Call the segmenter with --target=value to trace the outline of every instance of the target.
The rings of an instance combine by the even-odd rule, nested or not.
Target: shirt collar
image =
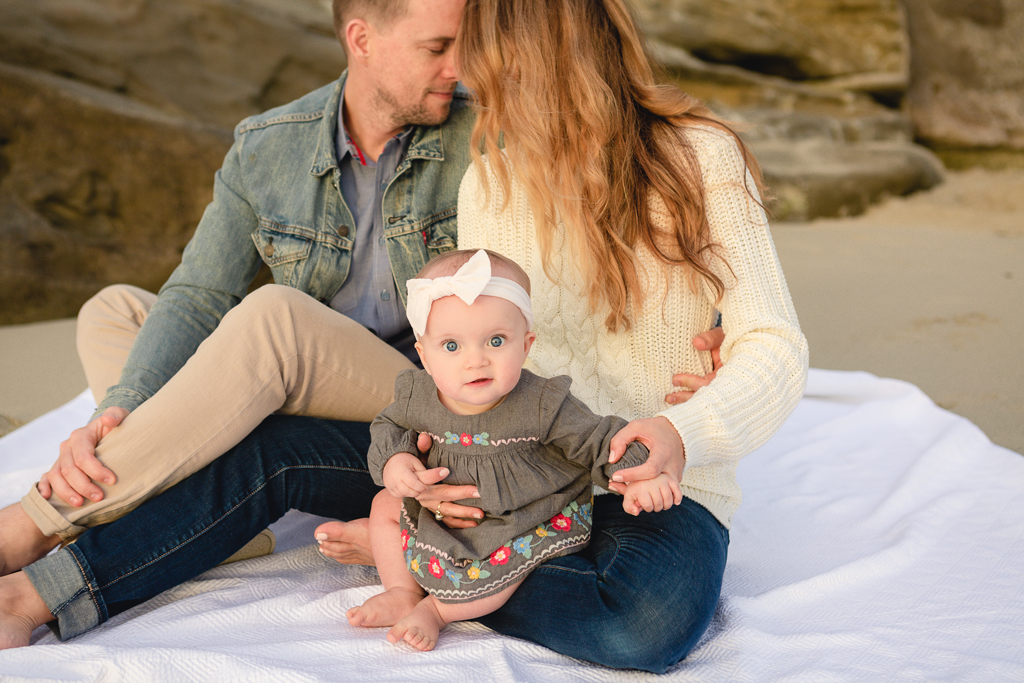
[[[376,167],[376,162],[364,155],[362,151],[347,133],[344,120],[344,111],[345,83],[341,89],[341,95],[339,102],[337,116],[338,123],[337,130],[336,146],[338,153],[338,159],[339,165],[349,154],[363,166]],[[414,126],[407,126],[404,130],[391,139],[403,143],[411,134]]]

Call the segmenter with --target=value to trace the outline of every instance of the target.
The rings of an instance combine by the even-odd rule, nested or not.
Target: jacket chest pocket
[[[304,267],[308,262],[315,241],[312,234],[307,235],[302,233],[312,232],[302,228],[265,223],[261,221],[259,228],[253,233],[252,238],[265,263],[270,267],[276,283],[302,289],[302,279]]]

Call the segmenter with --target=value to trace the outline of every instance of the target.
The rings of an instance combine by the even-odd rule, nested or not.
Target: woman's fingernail
[[[101,494],[97,493],[96,494],[92,494],[90,497],[93,501],[97,501],[101,500],[102,496]]]
[[[323,532],[315,534],[315,538],[319,541],[323,541],[328,539],[328,535]]]
[[[478,491],[474,491],[471,497],[474,498],[479,498],[481,497],[479,492]]]
[[[617,483],[621,483],[623,482],[623,478],[622,476],[618,474],[614,474],[612,477],[612,481],[619,482]]]

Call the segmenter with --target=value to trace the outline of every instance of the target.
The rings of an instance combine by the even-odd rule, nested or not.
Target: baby
[[[368,457],[371,475],[387,489],[375,497],[370,518],[371,546],[385,591],[346,613],[352,626],[393,626],[386,637],[393,643],[403,640],[419,650],[432,650],[442,627],[453,621],[474,619],[500,608],[532,570],[546,560],[580,550],[589,542],[594,482],[605,488],[614,471],[644,463],[648,450],[634,441],[615,465],[608,463],[611,438],[627,423],[622,418],[597,416],[569,393],[571,381],[566,375],[546,380],[522,368],[535,338],[527,275],[517,264],[497,254],[482,250],[449,252],[432,260],[409,285],[407,310],[424,370],[402,372],[396,381],[394,402],[371,425],[372,443]],[[447,485],[475,484],[480,498],[459,502],[483,509],[485,517],[476,527],[456,529],[441,525],[442,512],[423,508],[415,498],[442,477]],[[625,493],[647,511],[680,503],[679,483],[664,475],[629,484]],[[427,433],[433,441],[425,466],[416,454],[417,435]]]

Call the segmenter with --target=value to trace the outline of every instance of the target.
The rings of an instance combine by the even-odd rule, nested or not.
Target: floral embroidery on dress
[[[507,563],[511,557],[512,550],[506,546],[502,546],[491,554],[489,561],[492,565],[503,565]]]
[[[574,534],[589,534],[592,518],[592,502],[580,505],[575,500],[544,524],[538,526],[533,533],[517,538],[509,544],[499,547],[485,560],[474,560],[461,574],[447,564],[444,559],[432,554],[426,565],[429,574],[437,579],[447,579],[457,590],[475,582],[487,580],[492,574],[484,566],[500,567],[507,564],[517,554],[530,560],[541,545],[552,545],[558,542],[557,537],[575,528]],[[422,554],[412,555],[416,539],[403,529],[401,540],[406,554],[406,561],[409,571],[425,578],[423,571]]]
[[[525,437],[516,437],[497,440],[492,440],[489,433],[485,432],[471,435],[467,433],[445,431],[443,436],[439,436],[432,433],[427,432],[429,436],[438,443],[443,444],[468,446],[472,445],[497,446],[522,442],[532,442],[539,441],[539,438],[535,436]]]
[[[592,518],[592,503],[578,505],[576,501],[572,501],[561,513],[552,517],[548,524],[537,527],[532,534],[517,538],[511,545],[514,551],[528,559],[532,557],[533,549],[542,544],[548,539],[556,536],[560,532],[569,532],[572,528],[574,520],[581,526],[590,527]]]

